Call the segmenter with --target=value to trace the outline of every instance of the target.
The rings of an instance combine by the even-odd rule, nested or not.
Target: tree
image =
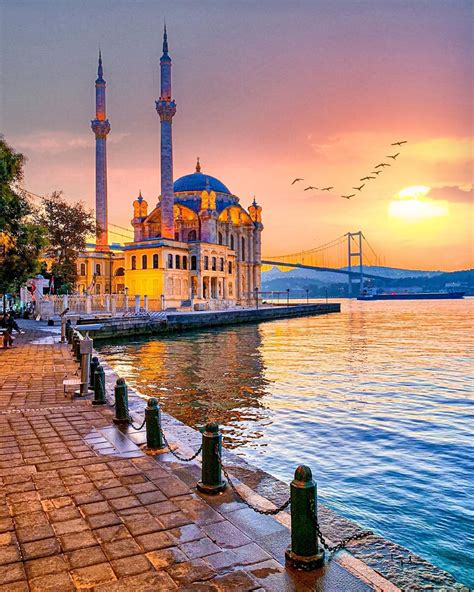
[[[54,192],[49,196],[42,198],[42,203],[35,216],[37,223],[45,228],[48,244],[45,254],[52,262],[51,271],[55,278],[55,284],[59,289],[72,291],[77,279],[77,258],[80,252],[86,249],[87,236],[94,233],[96,229],[95,218],[92,211],[86,209],[82,201],[71,205],[65,200],[61,192]]]
[[[4,294],[17,291],[24,282],[38,271],[41,252],[46,242],[43,229],[32,220],[32,207],[25,194],[20,187],[20,183],[23,178],[23,170],[25,158],[22,154],[15,152],[0,135],[0,293]]]

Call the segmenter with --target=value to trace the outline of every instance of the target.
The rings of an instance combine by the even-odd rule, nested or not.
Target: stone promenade
[[[0,351],[0,591],[23,592],[90,590],[97,592],[192,590],[212,591],[285,590],[365,591],[385,588],[365,583],[333,560],[325,568],[309,574],[285,570],[283,552],[289,541],[289,530],[274,518],[261,516],[247,508],[228,491],[216,497],[198,495],[195,486],[199,473],[197,464],[182,465],[169,454],[147,457],[138,445],[145,440],[143,432],[120,431],[111,423],[111,409],[93,408],[89,401],[73,401],[63,395],[62,378],[72,376],[78,371],[67,346],[57,343],[57,337],[23,323],[28,330],[26,335],[17,337],[13,349]]]

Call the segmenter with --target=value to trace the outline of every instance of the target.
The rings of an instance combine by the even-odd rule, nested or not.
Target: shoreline
[[[348,545],[348,549],[337,554],[332,560],[377,590],[385,592],[393,592],[400,590],[429,589],[434,590],[456,590],[468,592],[469,588],[456,580],[450,573],[436,566],[402,546],[376,534]],[[252,465],[234,452],[226,448],[224,441],[223,458],[230,473],[237,481],[242,494],[250,501],[266,507],[276,507],[288,497],[289,485],[270,474]],[[323,532],[331,544],[361,529],[359,525],[318,502],[318,512]],[[179,444],[180,449],[187,455],[198,448],[201,440],[201,433],[162,410],[163,428],[171,434],[170,441]],[[142,416],[148,397],[128,386],[130,413],[137,422]],[[115,382],[120,375],[95,351],[104,369],[106,378],[106,392],[113,393]],[[285,510],[274,518],[288,528],[290,524],[290,514]],[[201,466],[195,461],[197,467]]]

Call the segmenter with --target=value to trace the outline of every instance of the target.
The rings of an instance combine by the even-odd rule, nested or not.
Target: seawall
[[[178,312],[167,312],[135,317],[120,317],[96,320],[93,321],[101,325],[100,329],[89,331],[90,336],[96,339],[109,339],[119,337],[160,334],[172,332],[227,325],[267,321],[278,319],[318,315],[340,312],[341,307],[340,303],[319,303],[288,306],[236,309],[221,311]],[[78,325],[92,323],[91,317],[78,319]]]

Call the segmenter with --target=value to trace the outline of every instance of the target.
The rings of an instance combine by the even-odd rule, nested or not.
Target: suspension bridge
[[[376,266],[381,264],[381,260],[361,230],[344,234],[329,242],[309,250],[283,255],[270,256],[262,259],[262,272],[275,267],[279,269],[306,269],[347,275],[349,283],[349,294],[352,293],[352,281],[356,279],[360,289],[363,284],[364,278],[371,279],[389,279],[382,276],[369,273],[363,268],[370,266]]]

